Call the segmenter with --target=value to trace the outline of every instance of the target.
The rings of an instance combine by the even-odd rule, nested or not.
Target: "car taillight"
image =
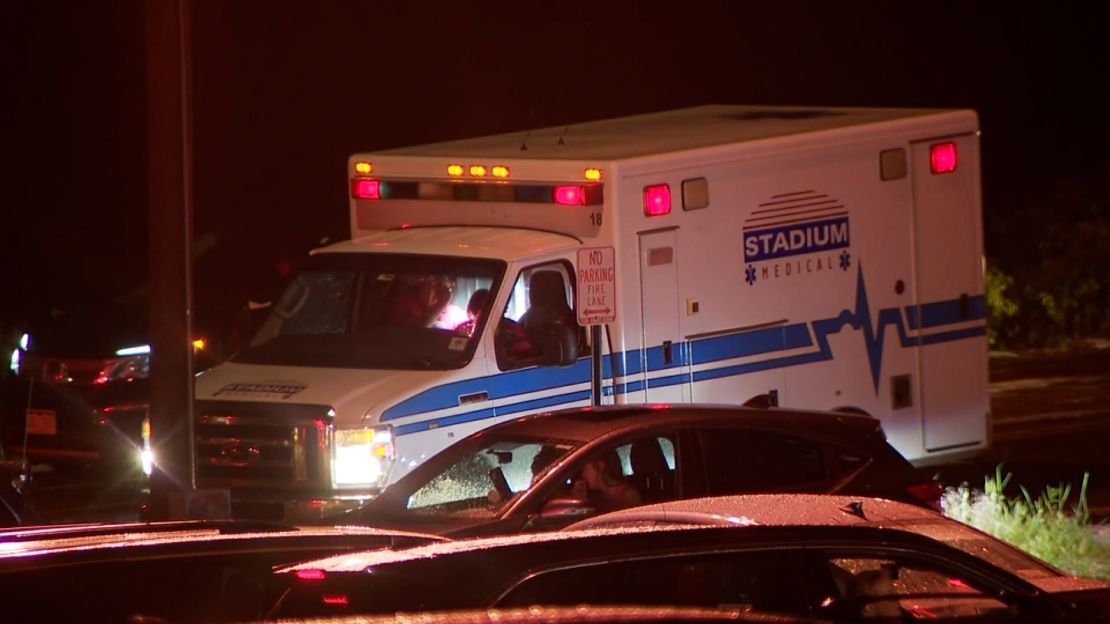
[[[945,488],[941,483],[931,480],[907,487],[906,492],[911,495],[914,499],[926,504],[936,510],[941,512],[941,497]]]
[[[298,579],[305,580],[323,580],[326,578],[326,574],[324,570],[315,568],[298,569],[295,573],[295,575]]]

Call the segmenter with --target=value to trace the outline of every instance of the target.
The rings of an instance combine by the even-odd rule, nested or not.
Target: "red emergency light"
[[[930,158],[931,170],[933,174],[949,173],[956,170],[957,162],[957,155],[956,144],[953,142],[937,143],[930,147]]]
[[[643,190],[643,207],[644,215],[649,217],[669,214],[671,207],[671,197],[668,183],[645,186]]]
[[[585,187],[574,185],[560,185],[554,187],[554,199],[555,203],[563,205],[583,205],[585,202]]]
[[[380,180],[367,178],[353,178],[351,181],[351,193],[352,197],[357,199],[376,200],[381,199],[381,187]]]
[[[323,580],[326,578],[326,574],[324,570],[315,568],[311,568],[307,569],[302,569],[295,572],[296,578],[303,580]]]

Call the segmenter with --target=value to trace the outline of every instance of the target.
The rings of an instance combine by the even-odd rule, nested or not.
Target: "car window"
[[[534,477],[538,475],[551,463],[566,454],[572,447],[567,444],[538,440],[494,440],[464,454],[417,489],[408,498],[405,508],[416,513],[463,517],[490,517],[515,495],[530,488]]]
[[[699,435],[705,480],[710,495],[777,490],[791,490],[815,488],[828,478],[821,446],[814,442],[792,435],[748,429],[726,428],[709,428],[700,430]]]
[[[675,443],[671,435],[657,434],[638,439],[617,449],[622,461],[622,468],[627,478],[637,489],[645,503],[651,503],[678,499],[680,495],[678,485],[681,481],[681,475],[676,468]]]
[[[826,603],[841,615],[862,618],[899,619],[945,619],[980,615],[1009,609],[1005,603],[975,588],[959,576],[922,563],[901,561],[885,558],[830,558],[828,564],[841,596]]]
[[[574,307],[576,303],[574,287],[575,282],[573,269],[564,261],[524,268],[518,275],[511,290],[509,299],[496,328],[494,342],[497,361],[501,370],[508,370],[536,364],[542,360],[546,333],[554,322],[575,328],[578,356],[588,354],[589,350],[585,335],[585,329],[577,326],[577,319]]]
[[[497,606],[524,606],[534,604],[568,605],[579,604],[660,604],[691,606],[706,606],[780,613],[808,613],[811,605],[796,575],[790,554],[768,553],[729,553],[725,554],[684,556],[600,563],[540,573],[521,582],[503,595]]]

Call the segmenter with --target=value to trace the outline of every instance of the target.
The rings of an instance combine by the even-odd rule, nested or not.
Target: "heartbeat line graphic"
[[[846,326],[862,332],[876,395],[881,375],[883,347],[887,325],[894,325],[897,329],[901,345],[905,347],[919,345],[919,339],[907,336],[900,308],[889,308],[880,311],[876,323],[872,323],[868,298],[862,272],[862,263],[857,263],[857,284],[854,310],[843,310],[837,317],[813,321],[812,325],[815,337],[822,353],[832,354],[827,336],[840,332]]]

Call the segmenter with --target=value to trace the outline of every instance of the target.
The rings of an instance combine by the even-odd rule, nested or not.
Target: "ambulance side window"
[[[495,349],[500,370],[509,370],[539,364],[543,361],[544,333],[559,324],[573,328],[575,332],[578,357],[588,353],[584,329],[577,326],[576,314],[573,308],[575,298],[573,270],[567,262],[555,262],[526,268],[520,272],[513,285],[509,300],[495,331]]]

